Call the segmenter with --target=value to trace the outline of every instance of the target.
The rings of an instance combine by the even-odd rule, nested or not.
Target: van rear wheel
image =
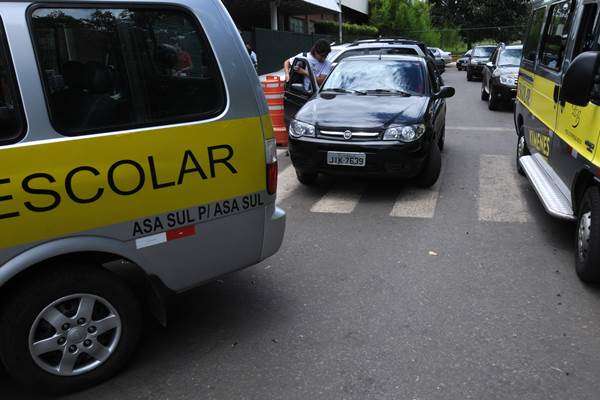
[[[586,190],[579,208],[576,238],[576,250],[575,257],[577,274],[581,280],[587,283],[600,283],[600,188],[593,186]]]
[[[40,392],[62,394],[81,390],[99,383],[111,377],[125,365],[135,349],[140,335],[142,319],[138,300],[125,283],[108,271],[97,267],[88,266],[56,267],[48,265],[43,268],[43,273],[30,276],[20,284],[1,314],[0,355],[8,373],[27,387]]]
[[[517,142],[516,157],[516,166],[517,170],[520,175],[525,176],[525,172],[520,163],[519,160],[521,157],[526,156],[530,154],[525,140],[525,136],[523,127],[521,127],[519,133]]]

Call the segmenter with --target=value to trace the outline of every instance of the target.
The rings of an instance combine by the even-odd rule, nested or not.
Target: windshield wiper
[[[391,89],[373,89],[371,90],[367,90],[367,93],[386,94],[398,94],[407,97],[411,96],[411,94],[407,92],[401,90]]]
[[[341,93],[348,93],[364,95],[366,94],[366,92],[357,90],[342,88],[326,88],[328,89],[323,89],[323,91],[329,91]]]

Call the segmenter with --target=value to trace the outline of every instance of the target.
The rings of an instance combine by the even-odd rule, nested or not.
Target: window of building
[[[80,8],[36,8],[31,14],[35,48],[44,83],[51,118],[56,130],[69,136],[164,123],[207,119],[218,115],[224,108],[226,99],[223,82],[213,53],[204,34],[194,19],[186,13],[172,8]]]
[[[535,62],[537,58],[537,52],[538,46],[541,36],[541,32],[544,20],[546,8],[541,8],[536,10],[533,14],[530,25],[530,28],[524,44],[523,55],[524,59],[529,60],[527,61]]]
[[[561,68],[568,37],[570,27],[571,11],[570,2],[562,2],[554,5],[550,8],[544,36],[542,40],[540,52],[540,63],[548,68],[559,71]]]
[[[6,144],[15,142],[24,135],[25,127],[25,122],[15,77],[11,60],[9,56],[8,47],[4,33],[4,28],[0,20],[0,119],[0,144]]]
[[[289,19],[289,23],[290,31],[292,32],[301,33],[305,33],[305,21],[301,19],[290,17]]]

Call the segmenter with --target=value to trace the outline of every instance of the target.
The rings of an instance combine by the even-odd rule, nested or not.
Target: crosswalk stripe
[[[518,176],[513,167],[514,157],[501,155],[484,155],[480,155],[479,180],[479,211],[478,215],[480,221],[506,222],[517,222],[524,223],[529,221],[529,215],[526,203],[522,195],[521,188],[525,183],[519,182]]]
[[[365,183],[349,182],[342,183],[337,183],[316,203],[311,208],[311,212],[318,213],[328,213],[347,214],[352,213],[360,200],[362,194],[366,187]]]
[[[439,195],[440,181],[440,179],[433,187],[428,189],[410,188],[400,193],[389,215],[393,217],[424,218],[433,218],[434,216]]]
[[[295,168],[291,165],[290,165],[279,173],[278,177],[277,198],[277,203],[279,203],[290,197],[293,193],[300,185],[296,177]]]

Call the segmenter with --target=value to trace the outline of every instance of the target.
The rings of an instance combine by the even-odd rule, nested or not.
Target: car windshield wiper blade
[[[366,94],[366,92],[352,89],[340,88],[326,88],[328,89],[323,89],[323,91],[331,91],[341,93],[347,93],[358,94],[362,95]]]
[[[367,93],[375,93],[380,94],[378,93],[385,94],[398,94],[407,97],[411,96],[411,94],[407,92],[401,90],[393,89],[373,89],[371,90],[367,90]]]

